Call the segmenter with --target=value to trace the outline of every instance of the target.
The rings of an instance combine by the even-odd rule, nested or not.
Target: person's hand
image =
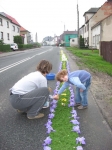
[[[80,92],[83,92],[83,89],[80,89]]]
[[[59,95],[55,95],[54,94],[53,99],[58,100],[59,99]]]
[[[53,92],[52,91],[51,87],[48,87],[49,92]]]

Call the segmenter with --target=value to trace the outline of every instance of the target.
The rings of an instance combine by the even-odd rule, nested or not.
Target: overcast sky
[[[65,25],[65,30],[67,30],[72,31],[76,29],[77,31],[77,0],[0,0],[0,12],[4,12],[15,18],[23,27],[33,33],[33,40],[36,33],[37,32],[38,37],[38,41],[41,42],[44,37],[49,36],[53,36],[54,34],[59,35],[63,33],[64,29],[64,23]],[[84,12],[88,11],[91,7],[99,7],[107,0],[78,0],[79,5],[80,21],[80,25],[81,27],[84,23],[84,18],[83,16]]]

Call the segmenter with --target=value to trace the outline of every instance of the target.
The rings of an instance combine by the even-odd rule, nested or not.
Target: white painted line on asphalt
[[[42,52],[38,54],[31,56],[33,57],[29,57],[25,59],[24,59],[12,64],[7,66],[0,69],[0,73],[1,73],[13,67],[18,65],[31,59],[38,55],[40,55],[47,52],[52,50],[53,48],[50,49],[44,52]]]
[[[7,70],[22,63],[32,58],[29,57],[16,63],[10,65],[2,68],[0,69],[0,73],[5,71],[6,70]]]

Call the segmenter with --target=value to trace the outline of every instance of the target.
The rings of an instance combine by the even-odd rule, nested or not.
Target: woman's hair
[[[63,82],[61,79],[61,77],[63,77],[68,74],[67,70],[62,70],[58,72],[56,76],[56,80],[62,82]]]
[[[42,60],[38,65],[37,67],[37,71],[39,71],[43,74],[47,73],[48,74],[52,69],[52,65],[49,61],[45,60]]]

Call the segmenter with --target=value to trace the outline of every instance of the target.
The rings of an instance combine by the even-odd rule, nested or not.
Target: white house
[[[97,13],[95,13],[89,21],[89,46],[96,45],[98,48],[98,41],[99,39],[102,40],[100,36],[99,38],[100,30],[100,28],[99,23],[103,21],[102,20],[111,15],[112,15],[112,0],[108,0],[98,9]],[[106,27],[108,32],[107,33],[109,33],[109,28],[111,32],[112,25],[107,21],[106,20],[105,27]],[[108,36],[108,34],[106,34],[106,37],[104,34],[104,36],[107,40]],[[102,34],[104,33],[102,29],[101,30],[101,34]],[[107,25],[110,24],[110,27]],[[110,33],[109,35],[111,35]]]
[[[100,21],[91,28],[91,32],[92,34],[91,33],[92,37],[92,46],[98,48],[96,49],[100,49],[100,41],[112,41],[112,13],[111,15],[107,17]]]
[[[84,16],[84,24],[79,30],[79,34],[83,36],[81,37],[85,39],[84,40],[85,45],[89,45],[89,22],[92,16],[97,12],[99,8],[90,8],[89,10],[85,12],[83,16]]]
[[[9,44],[14,43],[13,38],[14,40],[14,36],[19,35],[20,35],[20,26],[18,22],[13,18],[5,13],[1,12],[0,13],[0,39],[1,39],[5,42],[3,43]]]

